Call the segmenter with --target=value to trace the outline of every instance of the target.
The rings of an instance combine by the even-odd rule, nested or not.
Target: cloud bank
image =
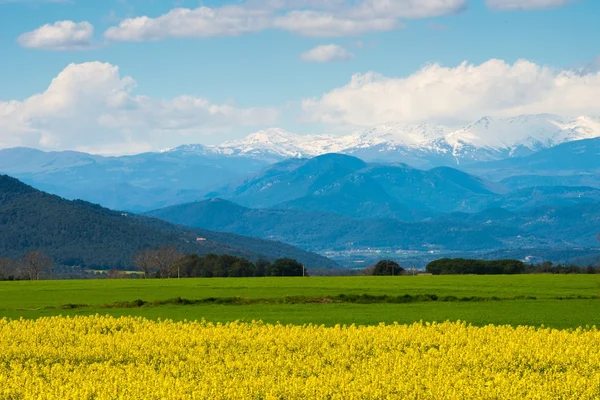
[[[228,132],[237,127],[251,127],[275,124],[278,116],[277,110],[268,108],[239,108],[229,104],[214,104],[206,99],[184,95],[169,99],[158,99],[134,94],[136,84],[133,78],[120,75],[118,67],[108,63],[90,62],[81,64],[70,64],[54,79],[45,91],[21,101],[0,102],[0,147],[26,146],[50,149],[77,149],[108,153],[123,153],[144,151],[166,147],[172,144],[198,140],[204,135]]]
[[[48,149],[73,149],[104,153],[129,153],[154,150],[186,143],[205,142],[207,135],[232,134],[246,134],[256,129],[269,127],[279,123],[281,109],[257,107],[237,107],[232,104],[217,104],[203,98],[185,95],[163,100],[138,94],[134,78],[121,75],[117,66],[107,63],[91,62],[69,65],[53,79],[47,89],[24,100],[0,102],[0,147],[24,146]],[[297,111],[301,116],[299,123],[322,124],[342,132],[392,122],[409,123],[438,123],[451,125],[469,123],[483,116],[514,116],[522,114],[551,113],[574,117],[582,115],[600,116],[600,67],[594,62],[587,67],[575,70],[558,70],[522,59],[511,64],[495,58],[480,64],[462,63],[456,66],[428,65],[405,77],[390,77],[372,72],[354,75],[347,84],[315,97],[297,101]],[[312,55],[321,60],[328,59],[326,50]]]
[[[271,29],[286,31],[302,36],[321,37],[353,36],[371,32],[386,31],[403,28],[399,18],[426,18],[456,13],[466,8],[466,0],[362,0],[357,2],[338,0],[321,1],[301,0],[286,1],[282,0],[256,0],[238,5],[226,5],[219,7],[210,7],[202,6],[195,9],[177,8],[155,18],[144,16],[125,19],[116,26],[111,27],[104,33],[107,39],[117,41],[146,41],[177,37],[235,36]]]
[[[438,64],[431,64],[406,77],[388,77],[375,73],[355,74],[347,85],[332,90],[319,97],[305,99],[302,103],[304,119],[308,122],[354,127],[364,127],[393,122],[416,123],[440,123],[449,124],[470,122],[484,115],[509,116],[532,113],[554,113],[568,115],[598,115],[600,111],[600,71],[589,68],[583,71],[565,70],[559,71],[524,60],[509,64],[502,60],[493,59],[479,65],[464,62],[456,67],[445,67]]]

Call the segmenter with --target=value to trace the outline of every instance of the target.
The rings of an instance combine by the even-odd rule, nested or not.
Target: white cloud
[[[58,21],[53,24],[46,24],[30,32],[25,33],[19,36],[17,40],[21,46],[29,48],[52,50],[81,50],[91,47],[91,41],[93,36],[94,28],[89,22],[85,21],[77,23],[69,20]]]
[[[471,121],[484,115],[509,116],[530,113],[554,113],[568,115],[588,114],[595,115],[600,111],[600,72],[558,71],[523,60],[518,61],[511,65],[501,60],[493,59],[479,65],[464,63],[452,69],[436,64],[426,66],[409,76],[398,78],[387,77],[373,73],[355,74],[347,85],[333,90],[318,98],[306,99],[301,103],[306,121],[344,126],[370,126],[397,121],[409,123],[432,122],[451,124]]]
[[[258,32],[269,29],[275,29],[287,31],[303,36],[320,37],[333,37],[358,35],[370,32],[387,31],[403,27],[397,18],[423,18],[451,14],[461,11],[465,6],[467,0],[362,0],[358,2],[351,0],[250,0],[240,5],[225,5],[220,7],[178,8],[155,18],[144,16],[125,19],[116,26],[110,27],[105,33],[106,39],[125,41],[136,41],[155,40],[173,37],[195,37],[232,36]]]
[[[332,37],[353,36],[371,32],[394,30],[404,26],[395,19],[389,18],[355,19],[343,17],[339,17],[329,12],[310,11],[293,11],[286,14],[275,19],[273,26],[277,28],[295,33],[302,36],[315,37]]]
[[[129,41],[137,41],[156,40],[171,37],[199,37],[222,36],[233,36],[260,31],[268,27],[270,23],[270,13],[265,10],[245,8],[238,6],[224,6],[219,8],[200,7],[195,9],[177,8],[157,18],[152,18],[145,16],[125,19],[118,26],[110,27],[105,33],[105,37],[112,40]]]
[[[486,3],[488,7],[497,10],[516,10],[539,9],[562,7],[582,0],[487,0]]]
[[[355,56],[343,47],[339,45],[330,44],[328,45],[321,45],[301,54],[301,60],[308,62],[319,62],[346,61],[351,59]]]
[[[466,8],[466,0],[363,0],[356,5],[351,11],[352,15],[359,16],[365,18],[379,17],[396,18],[425,18],[458,13]]]
[[[239,108],[229,104],[214,104],[205,99],[189,96],[181,96],[171,99],[157,99],[134,94],[135,82],[132,78],[120,75],[118,67],[107,63],[91,62],[82,64],[71,64],[60,73],[43,93],[34,95],[23,101],[0,102],[0,147],[22,146],[39,147],[50,149],[83,149],[97,151],[126,152],[130,149],[136,151],[162,148],[186,142],[197,141],[201,135],[228,132],[237,127],[272,125],[278,117],[278,110],[267,108]]]

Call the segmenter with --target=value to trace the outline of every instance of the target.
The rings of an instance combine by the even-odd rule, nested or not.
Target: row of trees
[[[574,265],[563,265],[559,264],[555,265],[551,262],[546,262],[535,265],[524,264],[522,261],[509,259],[499,260],[488,260],[453,258],[443,258],[429,263],[426,267],[426,271],[435,275],[466,274],[492,275],[495,274],[523,274],[542,273],[565,274],[593,274],[600,273],[600,267],[589,266],[585,267],[581,267]]]
[[[31,280],[38,280],[44,277],[50,277],[51,279],[54,269],[54,264],[51,258],[39,251],[27,252],[21,259],[0,258],[0,280],[20,280],[24,279]]]
[[[136,255],[134,259],[135,266],[144,273],[144,277],[168,278],[191,277],[252,277],[275,276],[307,276],[304,266],[296,260],[285,258],[279,259],[272,263],[265,260],[258,260],[255,264],[247,259],[235,256],[210,254],[203,256],[195,254],[184,255],[172,247],[163,247],[158,249],[146,249]]]
[[[499,260],[489,260],[454,258],[444,258],[430,262],[426,267],[426,272],[435,275],[450,275],[473,274],[479,275],[522,274],[548,273],[557,274],[600,274],[600,267],[589,266],[583,267],[572,265],[553,264],[552,262],[546,262],[535,265],[524,264],[522,261],[509,259]],[[407,273],[397,262],[390,260],[382,260],[377,263],[361,270],[360,275],[403,275]]]
[[[426,272],[436,275],[474,274],[517,274],[524,273],[528,267],[521,261],[508,259],[504,260],[486,260],[455,258],[443,258],[430,262],[426,267]]]

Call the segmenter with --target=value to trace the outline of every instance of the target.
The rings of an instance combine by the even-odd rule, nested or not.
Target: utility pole
[[[305,277],[305,268],[304,264],[302,264],[302,267],[303,275],[301,276]]]

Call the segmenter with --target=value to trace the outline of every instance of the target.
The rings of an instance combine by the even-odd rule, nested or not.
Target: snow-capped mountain
[[[350,154],[368,161],[400,161],[420,167],[444,165],[453,165],[523,156],[570,141],[600,137],[600,118],[582,116],[572,119],[550,114],[520,115],[513,118],[494,118],[487,116],[463,127],[455,128],[438,125],[406,125],[399,123],[378,126],[344,136],[330,135],[297,135],[278,128],[267,129],[252,134],[241,140],[231,141],[215,146],[188,145],[179,147],[170,151],[209,153],[234,156],[244,156],[272,162],[288,158],[311,157],[328,153]]]
[[[600,120],[587,117],[581,117],[571,120],[559,116],[548,114],[539,114],[537,115],[523,115],[513,118],[496,119],[489,117],[485,117],[463,128],[453,131],[446,136],[445,140],[452,148],[452,153],[458,162],[481,161],[523,156],[530,154],[541,149],[548,148],[570,141],[593,138],[600,136]]]
[[[241,140],[226,142],[218,146],[214,146],[214,151],[228,155],[245,155],[255,157],[296,158],[300,157],[311,156],[327,153],[336,153],[343,152],[346,147],[351,143],[351,139],[348,137],[328,135],[296,135],[279,128],[271,128],[254,133]]]

